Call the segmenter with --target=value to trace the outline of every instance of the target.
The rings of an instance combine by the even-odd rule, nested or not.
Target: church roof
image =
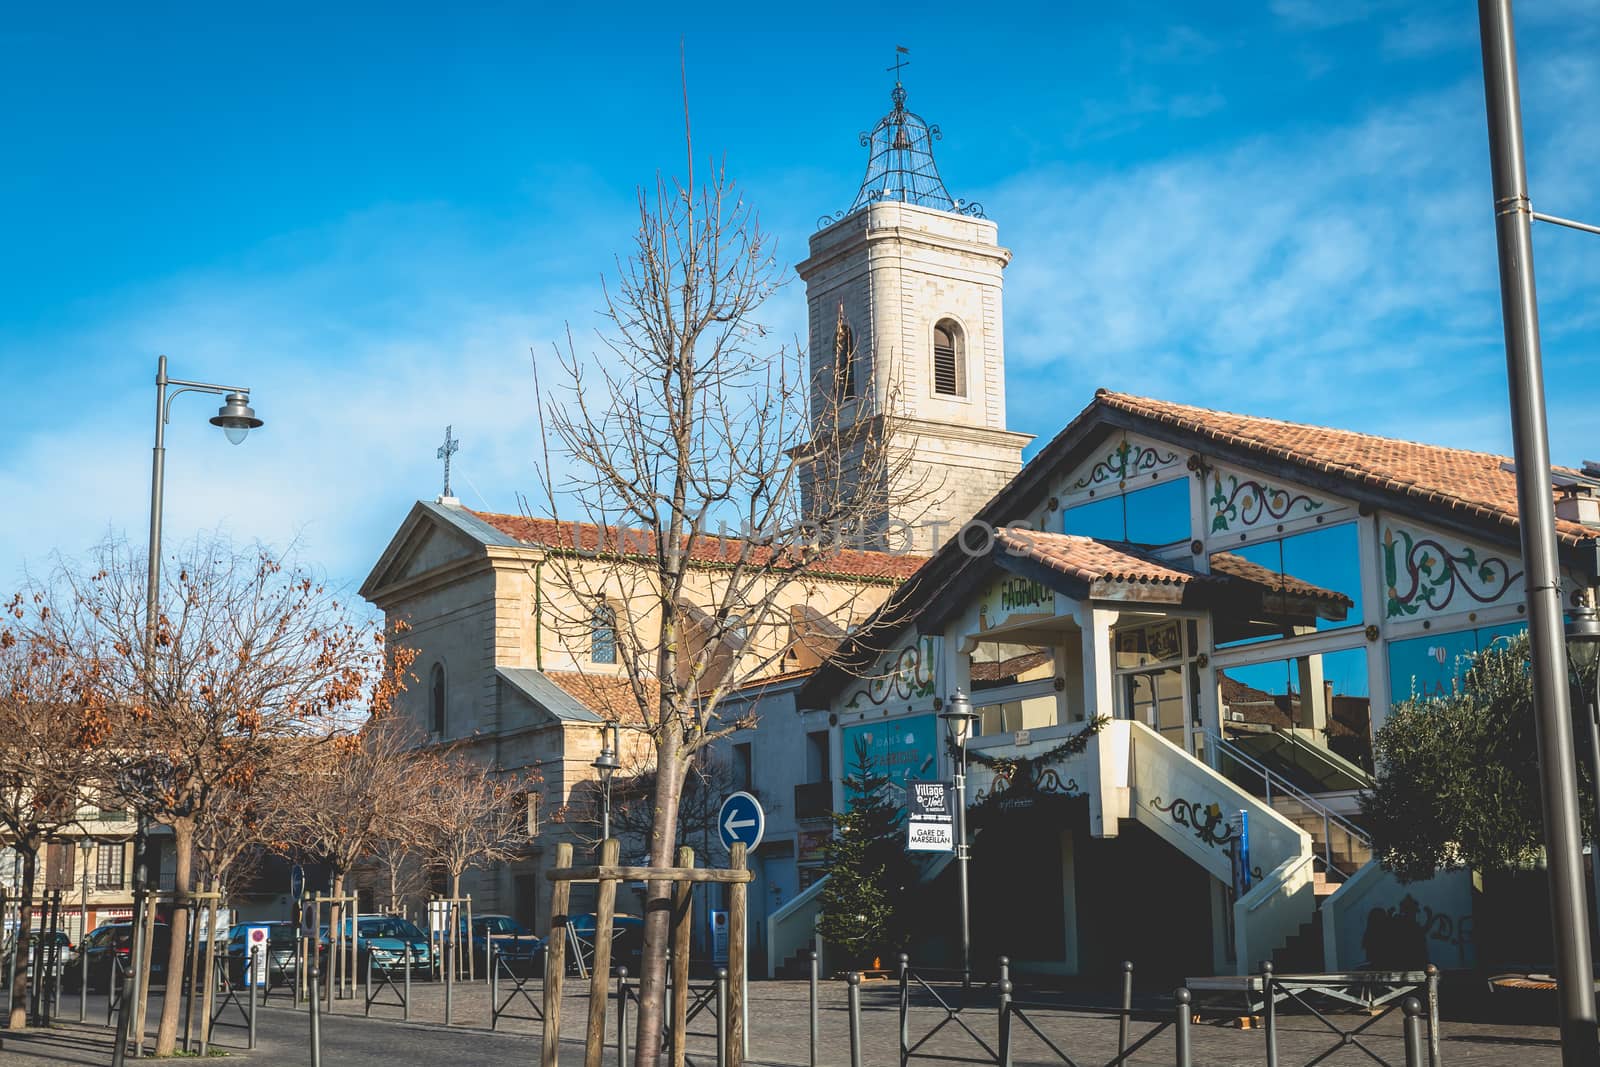
[[[603,721],[602,717],[577,699],[569,689],[560,684],[545,672],[533,668],[495,667],[497,674],[539,708],[561,721],[599,723]]]
[[[543,671],[546,678],[577,700],[596,717],[593,721],[605,720],[638,724],[642,710],[639,697],[627,676],[574,671]],[[652,679],[643,679],[644,699],[652,706],[659,700],[660,686]]]
[[[499,535],[521,545],[628,558],[648,558],[656,553],[655,533],[647,530],[571,522],[538,517],[481,512],[465,512]],[[819,578],[841,578],[872,581],[900,581],[914,573],[927,557],[923,555],[865,550],[840,550],[806,566],[807,572]],[[731,566],[737,563],[748,544],[738,538],[701,535],[694,540],[691,561],[708,566]],[[747,562],[760,566],[768,564],[772,548],[755,545]]]
[[[869,149],[867,170],[854,201],[847,210],[834,217],[825,217],[819,222],[825,226],[870,204],[883,201],[895,201],[979,217],[984,216],[980,205],[954,199],[944,185],[933,156],[932,143],[942,138],[940,128],[905,108],[907,93],[898,80],[891,94],[891,109],[871,130],[860,134],[860,145]]]

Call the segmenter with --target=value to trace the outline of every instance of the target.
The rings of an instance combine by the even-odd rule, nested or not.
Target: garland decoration
[[[1096,734],[1110,721],[1108,716],[1098,715],[1086,723],[1083,728],[1057,745],[1035,756],[1030,757],[1014,756],[990,756],[980,752],[968,751],[967,761],[994,771],[999,777],[1012,778],[1017,770],[1024,765],[1044,766],[1081,753],[1086,750],[1090,738]],[[947,747],[953,757],[959,759],[959,749],[947,739]]]

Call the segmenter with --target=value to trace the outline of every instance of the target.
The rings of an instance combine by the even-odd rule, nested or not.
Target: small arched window
[[[430,731],[441,736],[445,735],[446,719],[446,684],[445,671],[442,663],[436,662],[432,667],[430,679]]]
[[[860,396],[857,372],[857,353],[852,328],[841,320],[836,332],[835,345],[835,383],[838,399],[844,401],[854,399]]]
[[[964,396],[966,392],[964,339],[960,326],[951,319],[942,319],[934,326],[933,337],[934,390],[938,395]]]
[[[601,602],[594,607],[591,617],[590,644],[590,661],[599,664],[615,664],[617,651],[616,628],[616,613],[614,608],[608,604]]]

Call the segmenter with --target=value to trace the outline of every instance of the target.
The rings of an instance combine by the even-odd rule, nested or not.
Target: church
[[[1107,975],[1125,957],[1174,976],[1239,973],[1268,958],[1297,969],[1351,969],[1367,959],[1371,915],[1399,916],[1422,927],[1433,963],[1460,968],[1475,962],[1470,875],[1452,874],[1404,887],[1373,861],[1356,797],[1373,780],[1372,737],[1395,701],[1450,690],[1469,655],[1525,628],[1515,483],[1506,458],[1105,390],[1060,400],[1077,414],[1024,465],[1030,437],[1007,427],[1002,288],[1010,253],[978,206],[950,196],[933,158],[937,130],[910,110],[900,84],[870,136],[866,177],[848,210],[823,219],[797,272],[805,284],[814,379],[837,394],[814,397],[813,412],[843,404],[862,425],[879,421],[935,495],[883,516],[884,544],[846,553],[786,603],[790,627],[765,636],[778,668],[739,693],[751,725],[720,741],[714,754],[767,808],[766,838],[753,856],[750,945],[757,972],[778,973],[812,944],[831,814],[849,804],[849,781],[867,763],[886,771],[894,797],[916,780],[947,780],[967,766],[973,959],[1009,955],[1021,971]],[[361,589],[420,650],[407,710],[434,740],[459,745],[508,775],[537,771],[545,811],[573,808],[592,795],[603,724],[618,717],[614,615],[553,580],[551,562],[606,534],[537,518],[476,513],[447,497],[416,503]],[[1564,604],[1592,608],[1600,581],[1600,470],[1555,471]],[[474,884],[477,911],[505,911],[542,930],[542,864],[557,840],[586,841],[576,823],[546,819],[527,858]],[[948,854],[920,861],[922,890],[951,920],[928,925],[914,952],[947,960],[954,954],[954,867]],[[964,749],[948,740],[941,713],[969,699],[976,715]],[[709,599],[718,580],[709,559],[700,582]]]

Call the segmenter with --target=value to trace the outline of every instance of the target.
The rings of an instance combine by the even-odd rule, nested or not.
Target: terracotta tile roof
[[[650,556],[657,550],[653,531],[571,522],[525,516],[472,511],[473,515],[516,540],[532,546],[637,557]],[[807,566],[807,571],[815,576],[897,581],[910,577],[928,557],[922,555],[861,550],[839,550]],[[709,565],[730,565],[738,561],[744,542],[736,538],[705,535],[696,538],[691,556],[694,562]],[[750,558],[761,565],[771,558],[769,548],[757,547]]]
[[[1098,404],[1156,421],[1217,441],[1309,468],[1338,475],[1377,489],[1404,494],[1425,503],[1514,527],[1518,514],[1515,476],[1502,467],[1511,462],[1507,457],[1375,436],[1369,434],[1212,410],[1100,389],[1096,394]],[[1600,532],[1569,520],[1557,519],[1558,537],[1573,545],[1596,537]]]
[[[1354,607],[1354,600],[1344,593],[1320,587],[1290,575],[1285,575],[1248,560],[1234,553],[1218,552],[1210,556],[1209,565],[1213,573],[1224,574],[1251,582],[1272,591],[1310,599],[1328,601],[1347,608]]]
[[[995,533],[996,551],[1032,560],[1068,576],[1085,582],[1112,581],[1157,584],[1185,585],[1195,581],[1212,582],[1216,579],[1150,556],[1133,546],[1099,541],[1087,537],[1026,529],[1004,528]]]
[[[639,701],[627,676],[571,671],[544,671],[545,676],[587,707],[605,719],[625,723],[639,723],[642,712]],[[659,697],[659,686],[652,680],[645,680],[645,696],[653,708]]]

